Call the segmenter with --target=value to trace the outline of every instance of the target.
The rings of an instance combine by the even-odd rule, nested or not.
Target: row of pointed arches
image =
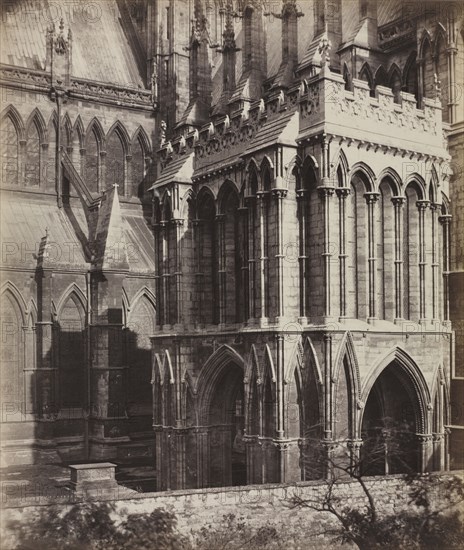
[[[145,179],[151,160],[151,142],[145,130],[140,126],[130,135],[124,125],[118,120],[106,133],[97,117],[92,119],[85,128],[80,116],[72,123],[69,113],[65,113],[61,123],[61,140],[60,147],[71,159],[90,191],[94,193],[101,193],[116,183],[121,196],[142,196],[146,189]],[[25,122],[15,107],[10,104],[0,115],[1,126],[0,139],[1,156],[3,161],[1,183],[7,186],[46,190],[52,192],[56,190],[56,158],[58,119],[55,111],[51,114],[47,124],[41,111],[37,108],[32,111]]]
[[[402,70],[395,62],[390,66],[388,70],[382,65],[378,66],[375,71],[367,61],[363,64],[359,72],[358,78],[368,83],[370,89],[370,93],[374,98],[376,86],[383,86],[391,89],[394,95],[394,103],[401,103],[400,91],[404,91],[417,97],[418,91],[416,53],[412,52],[406,62]],[[346,63],[343,65],[343,75],[345,82],[345,89],[352,90],[352,76]]]
[[[215,196],[207,186],[186,194],[178,218],[174,216],[169,192],[161,197],[155,208],[155,229],[160,325],[172,325],[177,323],[226,324],[271,320],[282,315],[318,322],[325,316],[356,319],[413,320],[448,320],[447,280],[449,268],[449,211],[447,198],[441,193],[438,172],[432,167],[427,181],[418,173],[411,174],[404,180],[390,167],[377,176],[364,162],[349,166],[342,150],[333,177],[333,185],[324,197],[320,186],[321,178],[316,160],[308,156],[303,162],[297,157],[290,165],[285,189],[277,189],[273,165],[266,157],[259,166],[254,160],[248,164],[241,189],[232,181],[226,179]],[[324,232],[324,201],[328,201],[330,214],[328,242]],[[279,276],[285,280],[285,289],[279,288]],[[324,259],[330,255],[330,267],[324,267]],[[328,277],[329,285],[324,282],[324,268]]]
[[[365,62],[360,69],[358,78],[369,84],[371,95],[375,96],[375,86],[382,86],[390,88],[394,95],[394,102],[401,103],[400,91],[404,91],[412,94],[416,97],[419,107],[423,107],[423,98],[435,99],[439,96],[442,106],[442,117],[445,122],[449,122],[450,86],[450,75],[449,71],[450,59],[449,43],[447,32],[441,24],[437,23],[433,35],[425,28],[423,32],[419,44],[418,52],[414,51],[410,53],[402,69],[397,63],[392,63],[388,70],[382,65],[374,69],[369,62]],[[346,89],[352,89],[352,76],[345,62],[343,69]],[[462,43],[462,37],[458,32],[458,40]]]
[[[347,332],[339,344],[328,387],[323,377],[326,368],[321,367],[311,338],[306,336],[296,343],[292,357],[282,375],[277,372],[273,350],[267,345],[252,345],[246,357],[241,356],[233,347],[223,344],[207,359],[198,375],[193,378],[187,370],[181,381],[176,379],[176,371],[168,351],[155,359],[153,376],[154,388],[154,425],[157,432],[179,425],[201,431],[208,436],[199,443],[208,465],[195,481],[201,480],[199,486],[212,486],[282,482],[280,461],[285,460],[288,481],[315,479],[327,475],[327,455],[323,456],[323,440],[331,442],[331,458],[334,464],[346,465],[346,460],[356,462],[366,475],[443,469],[446,465],[446,431],[449,397],[443,369],[437,367],[433,384],[429,387],[416,363],[402,347],[391,348],[370,370],[369,376],[361,383],[353,337]],[[279,397],[279,376],[284,376],[283,396]],[[278,438],[285,440],[286,459],[278,443]]]
[[[301,289],[300,316],[318,319],[323,313],[324,305],[318,297],[318,287],[310,283],[321,278],[321,255],[324,251],[321,245],[321,200],[332,202],[332,212],[330,220],[338,229],[331,238],[330,261],[331,291],[330,314],[342,318],[398,320],[407,319],[416,322],[422,319],[448,320],[447,291],[447,275],[449,268],[449,211],[447,199],[440,191],[440,183],[437,171],[433,166],[426,182],[419,173],[412,173],[404,180],[391,167],[376,176],[368,165],[361,162],[349,167],[342,150],[338,166],[333,175],[333,188],[323,200],[320,196],[321,192],[317,185],[320,180],[319,170],[314,160],[307,156],[296,176],[300,199],[298,215],[300,232],[300,283]]]
[[[1,392],[2,402],[10,407],[11,411],[19,414],[34,413],[39,416],[71,409],[82,410],[98,406],[89,401],[87,382],[89,364],[87,351],[89,330],[87,297],[77,284],[71,284],[56,303],[52,302],[51,319],[45,319],[38,309],[34,299],[27,305],[19,289],[9,281],[3,285],[0,293],[2,310],[2,353]],[[112,413],[130,417],[132,432],[151,432],[152,404],[151,371],[151,350],[150,337],[154,335],[156,301],[149,288],[141,288],[130,302],[124,292],[122,306],[124,325],[125,362],[127,366],[126,402],[119,405],[120,410]],[[50,325],[50,333],[43,332],[43,323]]]

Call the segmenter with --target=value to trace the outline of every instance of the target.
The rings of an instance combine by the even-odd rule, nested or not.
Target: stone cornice
[[[84,100],[95,99],[122,106],[152,108],[151,101],[151,91],[143,89],[122,86],[115,84],[105,83],[79,78],[71,78],[69,89],[67,91],[69,96]],[[4,64],[0,64],[0,85],[16,88],[35,90],[39,90],[46,93],[50,90],[52,83],[51,75],[48,72],[30,69]]]

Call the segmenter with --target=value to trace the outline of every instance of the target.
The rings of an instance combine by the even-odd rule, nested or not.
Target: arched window
[[[123,196],[124,192],[125,180],[125,152],[121,137],[118,131],[114,130],[108,138],[106,144],[107,151],[106,164],[106,188],[110,190],[114,183],[118,185],[118,193]]]
[[[238,196],[231,184],[226,183],[223,185],[227,186],[222,194],[220,202],[220,208],[221,216],[219,220],[220,230],[218,246],[219,268],[220,303],[220,318],[223,323],[237,323],[241,317],[241,308],[243,296],[241,285],[240,267],[239,244],[239,226],[238,213],[239,201]]]
[[[263,291],[264,299],[264,310],[261,316],[268,317],[276,313],[275,295],[271,291],[271,274],[275,272],[275,261],[274,244],[272,239],[274,222],[273,218],[274,212],[271,194],[271,174],[269,166],[265,165],[263,169],[262,180],[263,178],[263,188],[265,193],[263,198],[264,216],[264,230],[263,235],[264,239],[263,246],[264,268],[265,277],[264,278],[264,287]]]
[[[19,182],[19,137],[15,125],[9,116],[1,122],[0,135],[1,140],[0,143],[2,166],[1,183],[4,185],[11,185],[16,186]]]
[[[346,275],[346,317],[365,319],[368,315],[368,280],[367,263],[368,241],[367,208],[364,196],[368,189],[366,178],[363,172],[356,172],[351,179],[351,191],[346,200]]]
[[[375,82],[375,87],[378,86],[382,86],[386,87],[388,84],[388,77],[386,72],[383,66],[380,66],[377,70],[375,74],[375,79],[374,84]]]
[[[127,359],[128,369],[127,392],[127,412],[130,418],[130,432],[150,432],[152,416],[151,355],[151,346],[150,337],[154,335],[156,322],[155,317],[156,313],[152,303],[146,296],[142,296],[131,310],[128,325],[128,352]]]
[[[46,184],[47,190],[53,191],[55,188],[55,168],[56,150],[57,128],[55,120],[54,119],[50,125],[49,123],[49,129],[48,134],[49,138],[48,149],[48,155],[45,173]],[[65,134],[67,132],[62,132]]]
[[[304,303],[304,317],[317,318],[322,315],[324,305],[321,300],[320,290],[322,283],[320,264],[321,259],[323,236],[321,232],[323,228],[319,221],[322,215],[321,202],[318,195],[316,171],[313,165],[306,162],[303,168],[302,175],[303,195],[300,201],[300,234],[303,245],[300,251],[301,275],[302,280],[300,282],[306,289],[301,298]]]
[[[139,137],[135,143],[132,147],[132,158],[131,162],[132,170],[132,186],[131,195],[135,197],[135,196],[142,197],[144,192],[143,182],[145,175],[145,155],[143,146]]]
[[[25,179],[26,187],[37,187],[40,185],[41,163],[41,143],[39,131],[36,121],[33,121],[29,126],[27,133],[26,153],[25,174]]]
[[[400,103],[401,96],[400,94],[402,90],[402,84],[401,73],[398,67],[395,65],[392,69],[390,73],[389,82],[389,87],[391,88],[394,95],[394,103]]]
[[[393,321],[395,314],[395,303],[394,299],[395,295],[394,274],[395,243],[395,239],[400,237],[395,235],[393,204],[391,200],[393,196],[392,189],[389,179],[385,178],[381,183],[379,189],[380,193],[376,219],[377,267],[377,318]]]
[[[23,335],[23,320],[20,308],[15,298],[11,292],[7,291],[1,296],[2,328],[1,352],[2,366],[0,373],[0,382],[1,392],[0,394],[2,405],[6,407],[10,404],[14,406],[14,410],[17,410],[17,406],[24,403],[23,359],[24,355],[22,333]]]
[[[86,383],[86,374],[85,329],[85,313],[81,304],[75,295],[71,294],[62,307],[59,317],[59,399],[61,408],[85,408],[87,396]]]
[[[406,63],[404,70],[404,74],[403,79],[406,92],[412,94],[418,99],[418,80],[417,71],[416,52],[412,52],[409,57]]]
[[[93,127],[92,129],[87,137],[86,143],[85,162],[85,181],[88,187],[91,192],[99,192],[100,188],[100,141]]]
[[[375,89],[374,80],[372,73],[372,72],[368,63],[365,63],[361,69],[359,76],[359,79],[363,81],[368,83],[370,91],[370,96],[374,97],[375,93]]]
[[[249,298],[248,315],[249,318],[256,318],[259,310],[259,294],[257,285],[259,280],[259,243],[258,239],[259,231],[259,220],[257,204],[258,178],[256,166],[252,165],[250,169],[247,189],[246,200],[248,211],[248,223],[247,227],[248,247],[249,288],[248,293]]]
[[[215,222],[215,209],[214,200],[208,192],[200,193],[198,199],[198,219],[197,242],[198,249],[201,253],[197,261],[199,268],[198,284],[197,291],[199,295],[199,312],[202,324],[218,323],[217,307],[218,289],[217,290],[216,247]]]
[[[403,292],[404,301],[403,308],[403,312],[406,319],[408,319],[418,322],[420,315],[419,263],[419,251],[420,247],[419,236],[419,213],[417,205],[417,201],[421,199],[421,192],[417,184],[414,182],[409,184],[406,190],[406,202],[403,211],[404,215],[403,222],[404,237],[403,256],[403,275],[404,279]]]

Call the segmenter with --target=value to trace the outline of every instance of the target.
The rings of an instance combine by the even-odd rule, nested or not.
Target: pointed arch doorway
[[[393,360],[387,367],[382,370],[371,387],[365,405],[362,421],[361,432],[363,443],[361,451],[361,469],[364,475],[378,475],[417,472],[421,470],[421,457],[418,434],[423,433],[424,429],[421,412],[421,398],[413,379],[414,374],[406,370],[400,362]]]
[[[246,485],[246,459],[245,446],[243,441],[244,427],[244,395],[243,372],[242,368],[231,361],[221,369],[214,386],[208,406],[209,446],[209,459],[208,485],[212,487],[219,486]]]

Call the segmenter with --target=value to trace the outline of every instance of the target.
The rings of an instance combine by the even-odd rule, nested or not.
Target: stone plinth
[[[115,473],[116,465],[112,463],[107,462],[104,463],[72,465],[68,466],[71,470],[71,487],[77,492],[87,492],[90,490],[94,491],[105,490],[110,490],[118,488],[118,485],[115,478]]]

